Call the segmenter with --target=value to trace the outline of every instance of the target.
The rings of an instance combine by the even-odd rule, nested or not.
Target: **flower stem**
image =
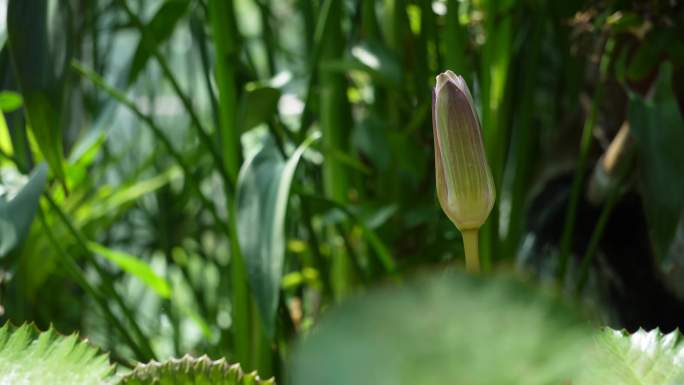
[[[462,231],[462,236],[464,244],[466,270],[471,273],[480,273],[480,264],[478,244],[478,229],[469,229]]]

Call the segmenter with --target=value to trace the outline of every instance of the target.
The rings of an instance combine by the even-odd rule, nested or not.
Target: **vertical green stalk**
[[[538,130],[533,120],[535,104],[534,98],[536,90],[535,86],[538,76],[537,72],[541,45],[541,40],[544,30],[545,13],[542,9],[536,16],[528,37],[528,54],[521,63],[522,81],[522,95],[518,98],[519,104],[515,110],[519,117],[517,126],[512,134],[512,152],[509,165],[512,169],[511,206],[504,246],[501,252],[506,253],[505,257],[510,259],[514,257],[517,251],[520,238],[525,227],[525,206],[537,153],[536,149],[538,145]]]
[[[444,39],[444,53],[445,67],[464,77],[467,83],[472,85],[471,69],[469,61],[469,57],[466,53],[467,45],[467,32],[463,25],[461,25],[459,15],[459,0],[448,0],[447,5],[447,9]]]
[[[209,0],[209,15],[216,56],[215,71],[219,105],[219,133],[225,167],[234,185],[235,184],[240,164],[240,152],[239,130],[236,119],[238,94],[237,90],[236,67],[238,61],[239,43],[238,31],[235,20],[233,0]]]
[[[216,56],[215,72],[218,91],[219,117],[219,134],[226,169],[235,185],[240,165],[241,147],[236,117],[238,105],[238,84],[236,76],[240,40],[235,15],[233,0],[209,0],[209,14]],[[236,226],[235,210],[233,198],[229,198],[229,235],[231,251],[232,313],[233,321],[233,341],[235,345],[236,358],[249,370],[256,368],[259,360],[254,356],[257,346],[254,328],[252,309],[245,264],[238,241]]]
[[[560,283],[563,284],[567,269],[568,259],[576,221],[577,209],[582,191],[586,165],[591,147],[593,130],[596,123],[599,107],[603,99],[605,88],[605,81],[609,67],[611,57],[614,44],[614,40],[610,37],[605,45],[599,66],[600,78],[595,91],[590,113],[585,122],[582,133],[580,145],[580,150],[570,195],[569,202],[566,210],[564,223],[560,246],[559,263],[557,274]]]
[[[322,143],[326,158],[322,168],[323,190],[326,197],[336,202],[344,204],[348,201],[349,179],[346,166],[334,155],[339,152],[344,153],[347,149],[349,135],[348,124],[348,107],[346,97],[346,80],[342,73],[326,69],[324,65],[320,65],[318,69],[320,97],[320,125],[322,132]],[[327,0],[322,9],[328,9],[327,20],[323,32],[324,42],[320,48],[320,63],[325,63],[329,61],[340,60],[345,48],[345,42],[342,30],[342,23],[343,3],[337,0]],[[351,275],[350,257],[341,250],[334,248],[332,262],[333,278],[334,282],[333,287],[338,295],[343,295],[348,291]],[[335,238],[335,230],[331,228],[327,230],[330,237]]]
[[[322,66],[319,68],[320,94],[320,121],[322,132],[322,141],[324,150],[329,155],[323,165],[323,180],[325,196],[342,204],[347,201],[348,181],[347,171],[343,163],[332,155],[337,151],[346,152],[349,133],[347,126],[348,121],[346,113],[348,109],[346,98],[346,83],[344,75],[338,72],[331,71]],[[329,23],[325,32],[326,40],[321,49],[321,62],[341,59],[345,46],[341,25],[342,15],[342,3],[335,0],[330,0]]]
[[[502,190],[503,168],[508,139],[508,127],[504,118],[506,111],[506,103],[504,96],[509,73],[509,66],[511,57],[513,28],[513,17],[510,9],[499,9],[499,4],[495,1],[491,0],[487,3],[486,36],[482,62],[482,104],[484,141],[497,192]],[[499,204],[497,201],[488,222],[482,228],[483,241],[481,245],[482,257],[482,264],[485,271],[491,268],[492,259],[497,252],[499,217]]]
[[[231,254],[231,260],[230,262],[232,290],[231,295],[231,301],[233,341],[235,345],[235,352],[236,360],[242,364],[247,370],[252,370],[255,366],[252,355],[253,351],[251,341],[252,341],[251,328],[252,308],[250,304],[250,299],[248,281],[246,274],[246,267],[239,244],[237,241],[238,237],[236,227],[235,207],[232,205],[228,212],[230,224],[229,228],[230,234],[229,234]]]
[[[378,42],[381,41],[381,36],[380,29],[378,23],[375,6],[377,1],[373,0],[362,0],[361,9],[361,34],[364,39]]]
[[[257,0],[256,3],[259,9],[260,18],[262,30],[261,35],[265,50],[268,68],[268,76],[272,76],[276,73],[275,54],[277,52],[276,43],[276,35],[274,35],[271,23],[272,16],[271,11],[272,6],[269,0]]]

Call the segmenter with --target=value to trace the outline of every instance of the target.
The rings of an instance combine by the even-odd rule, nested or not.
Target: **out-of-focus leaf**
[[[345,205],[318,195],[311,195],[299,194],[303,199],[307,199],[316,205],[311,208],[321,211],[335,209],[339,210],[345,214],[354,224],[360,228],[364,237],[373,251],[375,252],[379,261],[382,265],[387,273],[393,274],[396,273],[396,265],[392,256],[389,250],[375,231],[367,225],[365,221],[354,213],[353,207],[349,205]]]
[[[89,242],[87,246],[91,252],[102,256],[113,263],[127,273],[137,278],[147,286],[156,292],[161,298],[170,298],[171,292],[171,288],[169,284],[166,280],[155,273],[151,266],[139,258],[124,252],[113,250],[94,242]]]
[[[681,342],[681,334],[677,331],[667,334],[663,334],[658,330],[646,331],[640,330],[631,335],[627,333],[606,328],[602,332],[597,339],[596,347],[598,351],[596,357],[583,373],[576,385],[644,385],[677,385],[684,382],[684,346]]]
[[[626,74],[629,80],[640,80],[654,72],[666,56],[672,61],[681,65],[684,59],[684,44],[682,43],[679,30],[672,28],[656,28],[649,33],[638,47],[628,65]]]
[[[12,142],[8,127],[3,113],[0,111],[0,151],[4,154],[9,156],[13,156],[13,149]],[[4,159],[0,158],[0,165],[3,163]]]
[[[45,332],[38,332],[33,326],[25,325],[15,329],[6,324],[0,330],[0,384],[16,385],[23,384],[29,385],[40,384],[65,385],[99,385],[112,384],[112,375],[113,368],[106,355],[100,353],[95,348],[80,340],[77,335],[61,336],[52,329]]]
[[[189,0],[166,0],[160,7],[155,14],[152,19],[145,27],[145,33],[149,34],[150,40],[159,45],[167,41],[170,37],[175,29],[177,23],[185,14],[188,8]],[[134,54],[129,72],[128,79],[129,84],[135,82],[149,60],[152,54],[152,50],[146,44],[142,35]]]
[[[82,184],[87,177],[87,172],[93,161],[94,161],[102,146],[106,141],[106,136],[104,132],[100,131],[91,131],[87,137],[78,142],[74,150],[69,156],[68,163],[65,170],[66,174],[67,184],[71,190]]]
[[[382,84],[396,88],[400,88],[402,75],[401,68],[398,61],[386,48],[379,44],[372,42],[365,42],[351,48],[351,58],[343,60],[333,61],[329,61],[322,64],[326,69],[345,72],[352,71],[360,71],[366,73],[374,80]]]
[[[159,384],[170,385],[275,385],[274,379],[261,380],[256,372],[244,373],[239,364],[228,364],[225,359],[213,361],[206,356],[196,358],[186,356],[180,359],[172,359],[162,362],[151,362],[147,364],[138,364],[133,371],[123,377],[121,385],[155,385]]]
[[[277,110],[279,101],[281,94],[280,90],[272,87],[262,86],[253,86],[247,88],[242,98],[240,108],[240,130],[244,132],[254,127],[259,124],[267,122],[273,116]]]
[[[640,170],[639,176],[642,192],[644,197],[643,202],[656,254],[660,257],[665,256],[684,208],[684,146],[684,122],[673,94],[671,83],[672,71],[670,65],[664,65],[655,86],[655,93],[651,99],[645,100],[638,95],[631,95],[628,112],[630,126],[637,143],[638,159]]]
[[[274,332],[274,324],[280,290],[283,264],[286,244],[284,229],[286,211],[289,199],[290,188],[299,160],[306,149],[319,135],[310,137],[301,144],[286,162],[282,157],[271,140],[267,140],[263,148],[243,165],[239,175],[236,194],[236,212],[238,228],[238,237],[244,256],[251,288],[254,294],[266,331],[272,336]]]
[[[458,384],[467,385],[543,385],[568,383],[583,365],[582,358],[590,351],[592,334],[578,317],[553,299],[514,279],[501,276],[491,276],[484,279],[453,272],[445,273],[398,287],[388,287],[349,301],[337,308],[329,310],[317,326],[295,351],[292,370],[293,384],[415,385]]]
[[[151,178],[120,186],[113,190],[110,186],[105,186],[101,188],[96,193],[95,199],[91,200],[91,204],[81,207],[74,215],[76,222],[79,226],[84,225],[93,220],[109,215],[115,216],[142,196],[158,189],[175,179],[181,177],[182,173],[179,168],[174,166],[162,173]]]
[[[15,92],[11,91],[0,91],[0,111],[5,112],[10,112],[14,111],[20,107],[23,103],[21,95]]]
[[[618,33],[633,30],[635,30],[643,25],[644,21],[643,17],[636,13],[627,11],[626,12],[618,11],[609,16],[606,20],[606,25],[610,27],[612,31]]]
[[[50,47],[48,43],[48,2],[43,0],[12,0],[8,2],[7,17],[7,24],[8,39],[12,61],[23,99],[26,114],[29,125],[39,149],[53,173],[60,181],[64,181],[61,118],[62,82],[56,71],[63,69],[57,61],[61,54],[56,47]]]
[[[26,235],[36,213],[38,206],[40,197],[45,187],[47,175],[47,168],[43,163],[35,170],[26,184],[16,195],[6,191],[0,191],[0,257],[4,256],[16,246],[22,238]]]

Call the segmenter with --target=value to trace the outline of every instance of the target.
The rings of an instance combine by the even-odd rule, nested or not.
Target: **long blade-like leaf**
[[[64,178],[61,119],[61,78],[55,73],[55,69],[60,67],[57,62],[60,53],[51,48],[48,43],[48,2],[44,0],[13,0],[8,3],[7,15],[8,29],[8,40],[15,74],[21,90],[25,109],[30,128],[41,152],[55,176],[62,182]]]
[[[264,323],[265,330],[272,336],[274,332],[273,325],[277,308],[286,242],[284,233],[285,217],[291,185],[298,162],[306,149],[319,135],[308,137],[285,163],[272,141],[267,141],[263,149],[245,163],[240,172],[236,196],[236,207],[238,235],[248,272],[248,278]]]

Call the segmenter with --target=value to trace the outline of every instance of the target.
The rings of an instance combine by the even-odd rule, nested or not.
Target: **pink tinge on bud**
[[[437,76],[436,86],[433,92],[433,128],[435,148],[435,158],[437,193],[440,205],[452,222],[461,230],[477,229],[485,222],[494,204],[495,198],[495,190],[493,180],[486,156],[479,121],[470,92],[464,79],[449,70]]]

